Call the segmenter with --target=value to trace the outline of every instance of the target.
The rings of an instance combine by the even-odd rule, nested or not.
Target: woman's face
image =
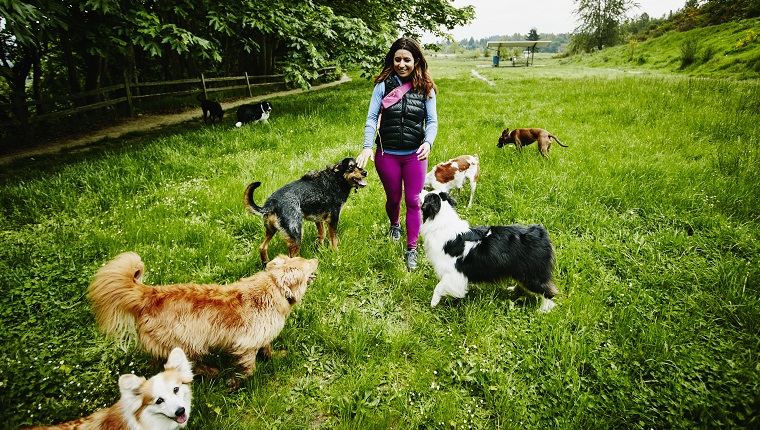
[[[394,69],[397,75],[402,79],[406,78],[410,76],[415,66],[414,58],[411,52],[404,49],[400,49],[395,52],[393,61],[394,65]]]

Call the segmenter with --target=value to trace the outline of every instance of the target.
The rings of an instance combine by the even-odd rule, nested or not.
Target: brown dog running
[[[549,151],[553,138],[560,146],[569,147],[559,141],[558,138],[546,130],[539,128],[516,128],[510,132],[509,129],[505,129],[499,139],[497,146],[501,149],[505,144],[514,143],[519,152],[523,149],[521,148],[538,140],[538,150],[544,157],[549,158]]]

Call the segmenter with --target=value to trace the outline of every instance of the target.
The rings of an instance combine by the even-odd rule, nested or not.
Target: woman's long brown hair
[[[421,48],[418,42],[412,38],[402,37],[395,41],[391,46],[385,58],[384,69],[374,80],[375,84],[382,82],[390,76],[394,71],[394,58],[395,54],[400,48],[408,51],[412,54],[415,64],[412,74],[412,84],[415,92],[423,94],[429,97],[431,90],[437,92],[437,88],[428,70],[428,65]]]

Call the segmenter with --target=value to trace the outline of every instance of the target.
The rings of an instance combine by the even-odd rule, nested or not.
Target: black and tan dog
[[[265,238],[259,249],[261,260],[265,265],[269,260],[267,251],[269,242],[279,229],[287,244],[290,258],[296,256],[300,250],[302,236],[303,220],[314,221],[318,231],[318,244],[323,244],[326,235],[323,223],[327,223],[331,248],[336,249],[338,244],[337,231],[339,216],[351,190],[365,187],[367,171],[358,167],[354,158],[345,158],[340,162],[321,171],[311,171],[298,180],[288,183],[271,194],[262,207],[257,206],[253,198],[253,192],[262,184],[258,182],[251,183],[245,191],[244,202],[247,210],[263,217],[266,234]]]
[[[201,104],[201,108],[203,113],[204,123],[207,123],[209,118],[213,124],[215,119],[218,119],[222,123],[224,112],[221,104],[215,101],[206,99],[203,93],[200,93],[196,98]]]
[[[544,157],[549,158],[549,151],[553,138],[560,146],[569,147],[559,141],[556,136],[544,129],[536,128],[516,128],[510,132],[509,129],[505,129],[499,139],[497,146],[500,148],[509,143],[514,143],[519,152],[523,149],[521,148],[538,140],[538,150]]]

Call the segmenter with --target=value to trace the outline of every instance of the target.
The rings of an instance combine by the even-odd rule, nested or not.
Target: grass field
[[[547,227],[557,250],[556,282],[562,293],[552,314],[538,314],[536,299],[508,291],[510,284],[474,285],[466,298],[428,306],[436,278],[427,260],[411,275],[403,268],[403,247],[388,241],[382,187],[371,165],[368,187],[350,196],[339,224],[340,251],[304,246],[302,256],[319,258],[319,275],[273,345],[289,354],[261,364],[239,392],[228,394],[224,381],[234,372],[225,356],[211,357],[223,367],[221,380],[196,379],[188,429],[409,428],[487,429],[492,428],[758,428],[760,424],[760,272],[757,255],[760,250],[760,82],[715,80],[564,66],[553,60],[535,68],[488,67],[490,60],[430,59],[438,90],[439,134],[431,156],[433,164],[467,152],[481,156],[482,173],[472,209],[458,209],[471,224],[541,223]],[[359,153],[371,83],[354,76],[354,81],[334,88],[274,99],[271,123],[235,129],[229,114],[224,125],[108,141],[90,148],[4,166],[0,174],[0,377],[0,427],[5,428],[64,422],[111,404],[118,398],[117,377],[122,373],[153,374],[149,358],[136,344],[125,351],[97,331],[85,293],[94,271],[121,251],[135,251],[144,258],[148,284],[183,282],[230,282],[260,270],[257,248],[264,234],[261,220],[243,210],[243,190],[253,179],[263,181],[259,199],[304,173]],[[505,127],[543,127],[557,135],[569,148],[553,145],[549,161],[540,157],[534,143],[519,154],[512,147],[497,149],[497,139]],[[270,255],[287,250],[278,236],[270,245]],[[314,242],[316,228],[305,228],[305,243]]]
[[[563,64],[569,64],[655,72],[664,71],[698,77],[742,79],[757,80],[760,76],[760,40],[757,36],[760,31],[760,18],[752,18],[739,21],[698,28],[681,32],[672,30],[661,36],[641,42],[632,40],[628,43],[585,54],[571,56],[563,60]]]

